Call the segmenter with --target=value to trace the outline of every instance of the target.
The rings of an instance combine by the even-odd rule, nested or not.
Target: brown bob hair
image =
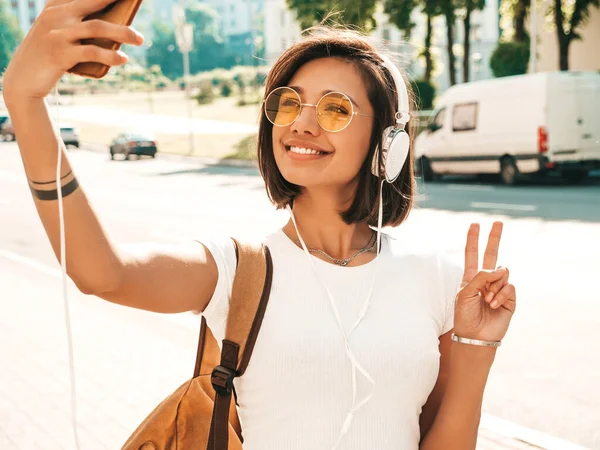
[[[307,30],[303,39],[286,50],[276,61],[270,70],[266,80],[265,97],[275,88],[287,85],[297,70],[306,63],[316,59],[332,57],[342,59],[351,63],[357,68],[366,86],[369,100],[374,110],[375,116],[368,154],[358,174],[359,179],[354,198],[348,210],[339,213],[347,224],[366,222],[372,226],[377,226],[378,212],[379,179],[371,174],[371,162],[376,149],[382,144],[382,136],[385,128],[395,123],[395,114],[398,109],[398,97],[392,75],[384,66],[378,50],[365,36],[356,31],[345,28],[325,26],[321,25]],[[300,193],[300,187],[285,180],[277,166],[273,151],[272,132],[273,126],[261,110],[257,147],[258,164],[270,199],[279,209],[292,205],[294,197]],[[396,181],[390,184],[385,182],[383,186],[383,226],[397,226],[405,220],[413,204],[415,185],[413,170],[412,144],[408,160]],[[412,110],[412,92],[408,92]]]

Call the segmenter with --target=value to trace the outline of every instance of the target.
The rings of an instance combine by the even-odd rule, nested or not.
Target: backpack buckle
[[[216,393],[222,396],[226,396],[231,394],[233,390],[233,380],[236,376],[236,372],[226,367],[219,365],[214,368],[211,377],[211,383]]]

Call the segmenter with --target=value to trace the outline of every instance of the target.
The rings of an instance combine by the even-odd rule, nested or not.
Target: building
[[[28,32],[31,26],[46,4],[44,0],[11,0],[8,2],[8,10],[14,14],[17,19],[18,24],[24,35]]]
[[[371,33],[376,43],[381,43],[394,53],[398,61],[413,79],[421,77],[424,72],[424,61],[417,56],[422,49],[426,30],[426,17],[419,11],[413,11],[413,21],[416,25],[409,42],[404,40],[400,31],[389,21],[381,3],[375,15],[378,27]],[[490,56],[497,44],[500,36],[499,17],[499,0],[486,2],[484,11],[475,11],[471,18],[471,46],[470,71],[472,80],[490,78],[492,74],[489,65]],[[284,50],[300,39],[301,31],[292,12],[288,10],[285,0],[268,0],[268,6],[265,10],[265,35],[267,64],[271,64]],[[436,17],[433,22],[434,29],[432,50],[436,60],[436,71],[433,78],[439,92],[446,90],[449,85],[449,78],[447,70],[448,60],[446,48],[446,26],[444,17]],[[458,82],[462,81],[462,48],[463,36],[462,23],[458,20],[455,27],[454,46],[456,58],[455,62]]]
[[[266,62],[269,66],[290,46],[300,40],[301,34],[301,30],[296,20],[294,14],[286,7],[286,0],[265,0],[269,3],[264,12],[264,24],[265,54]]]
[[[572,41],[569,48],[569,70],[591,70],[600,71],[600,53],[597,48],[600,41],[600,8],[591,6],[589,20],[586,25],[577,29],[583,39],[576,41]],[[535,70],[539,72],[542,71],[552,71],[559,70],[559,57],[558,38],[555,30],[547,28],[546,13],[550,4],[549,0],[545,0],[542,5],[538,8],[537,19],[537,58]]]
[[[220,20],[220,34],[226,41],[228,50],[236,59],[236,64],[241,65],[256,65],[260,63],[255,57],[264,41],[263,32],[263,18],[265,0],[203,0],[203,2],[213,7],[218,13]]]

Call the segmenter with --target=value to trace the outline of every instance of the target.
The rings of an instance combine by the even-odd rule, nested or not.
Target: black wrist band
[[[34,197],[43,201],[58,200],[58,190],[39,190],[34,188],[30,186],[30,189]],[[62,186],[62,197],[64,198],[74,192],[79,186],[76,178],[73,178],[70,182]]]
[[[31,180],[29,181],[37,185],[41,185],[56,184],[56,180],[43,182],[39,182]],[[62,180],[68,177],[72,172],[72,170],[69,171],[69,172],[60,178]]]

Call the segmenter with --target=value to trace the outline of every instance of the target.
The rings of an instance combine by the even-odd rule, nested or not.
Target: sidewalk
[[[71,285],[70,300],[77,387],[78,427],[81,450],[118,449],[137,425],[155,405],[189,376],[194,363],[198,316],[188,315],[164,316],[117,306],[80,294]],[[59,273],[51,268],[41,271],[13,260],[0,252],[0,334],[3,344],[0,348],[0,360],[4,363],[0,375],[0,450],[74,449],[71,427],[67,349]],[[547,448],[532,445],[488,428],[483,419],[477,450],[522,449]]]

